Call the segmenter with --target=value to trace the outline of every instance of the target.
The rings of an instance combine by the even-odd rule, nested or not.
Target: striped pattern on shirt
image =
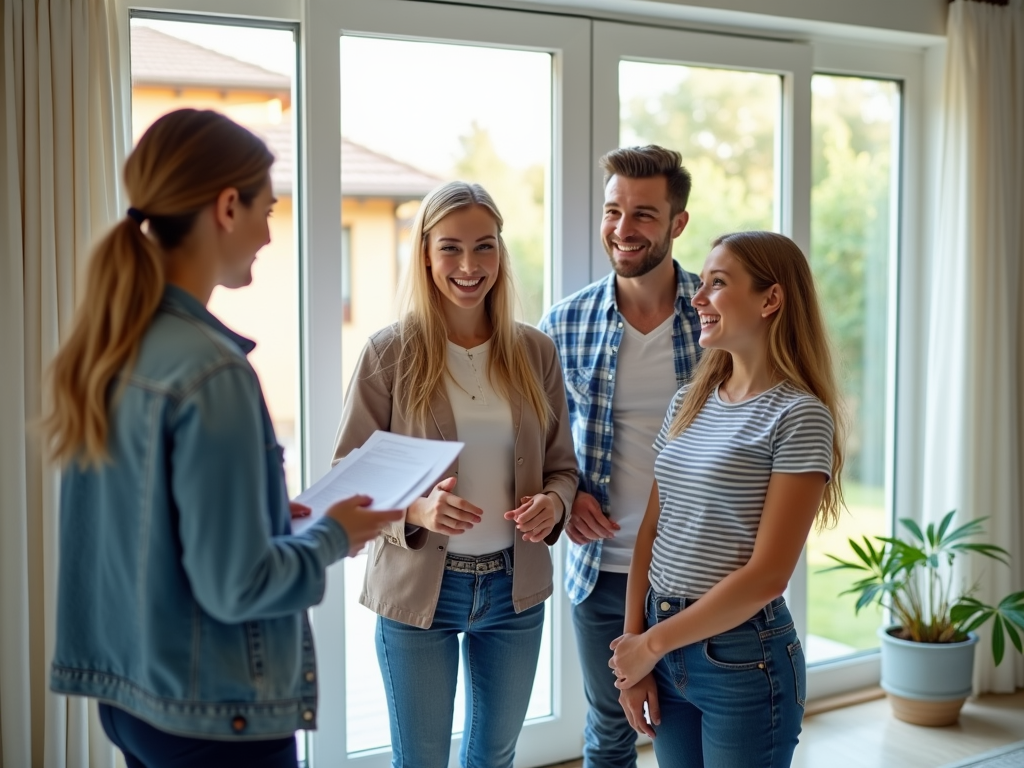
[[[692,424],[679,437],[667,442],[668,429],[687,389],[681,389],[673,399],[656,442],[655,477],[659,487],[661,509],[649,573],[651,587],[660,594],[698,598],[725,577],[745,564],[752,554],[771,474],[821,472],[830,477],[834,426],[830,412],[817,398],[785,382],[755,397],[738,403],[723,402],[715,389]]]

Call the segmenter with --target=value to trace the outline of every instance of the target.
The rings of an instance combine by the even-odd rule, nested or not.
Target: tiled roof
[[[373,151],[342,137],[341,142],[341,171],[342,193],[346,196],[406,197],[419,198],[441,183],[441,179],[382,154]]]
[[[134,85],[200,86],[214,88],[277,91],[291,89],[289,78],[147,27],[133,26],[131,31],[132,79]],[[443,180],[387,156],[373,151],[341,137],[341,181],[343,196],[379,197],[399,199],[419,199]],[[278,124],[252,125],[247,126],[265,140],[277,159],[271,170],[275,194],[291,195],[294,159],[291,121],[287,119]]]
[[[210,87],[214,88],[275,91],[291,91],[291,82],[289,77],[231,57],[145,26],[133,25],[131,29],[131,67],[133,84]]]
[[[342,137],[341,142],[341,173],[342,195],[348,197],[377,197],[399,199],[419,199],[443,180],[387,156],[373,151]],[[291,121],[283,121],[279,124],[251,128],[266,141],[276,159],[271,171],[275,194],[291,194],[294,160]]]

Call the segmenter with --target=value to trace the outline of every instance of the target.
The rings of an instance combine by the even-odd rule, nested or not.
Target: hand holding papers
[[[297,497],[295,501],[311,508],[313,513],[308,517],[292,521],[293,531],[300,532],[314,520],[320,518],[333,503],[351,496],[362,494],[373,498],[370,509],[377,510],[403,509],[433,486],[457,457],[463,448],[463,443],[409,437],[378,430],[374,432],[362,447],[353,451],[336,465],[330,472]]]

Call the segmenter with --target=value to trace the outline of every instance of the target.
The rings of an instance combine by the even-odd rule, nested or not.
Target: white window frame
[[[603,153],[619,145],[620,114],[619,93],[619,63],[624,60],[768,73],[781,76],[781,113],[776,140],[775,226],[808,253],[810,244],[811,147],[811,78],[813,71],[813,48],[808,44],[744,38],[632,24],[595,21],[593,45],[594,165]],[[806,559],[802,557],[787,590],[787,598],[799,635],[806,636]],[[602,177],[595,175],[592,191],[592,206],[596,217],[603,205]],[[603,254],[594,253],[594,275],[608,272],[608,266]]]
[[[924,347],[916,341],[927,337],[927,329],[921,321],[927,308],[926,281],[903,278],[927,273],[927,263],[922,252],[923,172],[926,149],[924,72],[925,60],[924,51],[829,41],[814,45],[814,73],[893,80],[900,86],[899,149],[900,163],[893,164],[891,182],[898,194],[890,196],[890,214],[896,225],[890,229],[890,250],[895,253],[888,276],[888,316],[885,483],[888,518],[893,524],[898,510],[918,510],[919,485],[912,479],[918,477],[916,457],[922,455],[923,412],[914,392],[921,392],[923,367],[918,360],[918,351]],[[808,699],[819,699],[878,684],[880,677],[880,657],[876,650],[839,660],[812,665],[808,671]],[[899,512],[899,516],[915,516],[907,512]]]
[[[303,462],[306,483],[326,472],[341,408],[341,237],[339,40],[343,31],[409,39],[458,40],[473,44],[549,51],[554,54],[552,164],[549,190],[553,213],[551,295],[556,300],[606,273],[608,266],[596,235],[603,196],[597,158],[618,144],[618,60],[622,58],[777,73],[784,77],[778,173],[779,228],[806,250],[810,246],[811,136],[811,78],[814,72],[893,79],[901,82],[902,134],[899,180],[898,256],[890,274],[890,315],[887,481],[892,508],[912,517],[920,502],[920,440],[925,416],[913,393],[923,391],[922,339],[926,339],[927,277],[927,158],[936,138],[925,118],[935,99],[933,84],[941,59],[921,49],[866,42],[823,38],[792,42],[750,37],[751,29],[735,29],[736,35],[681,30],[652,18],[643,26],[596,19],[615,16],[600,10],[601,0],[573,5],[570,15],[540,8],[524,12],[515,0],[488,2],[507,9],[408,0],[117,0],[123,88],[130,89],[128,18],[132,9],[255,21],[300,22],[298,174],[303,197],[296,229],[300,241]],[[518,750],[516,765],[537,765],[579,757],[585,707],[571,621],[563,591],[558,584],[549,605],[554,657],[552,689],[554,716],[544,723],[529,726]],[[325,605],[315,611],[321,678],[320,730],[310,739],[312,765],[387,765],[384,755],[347,758],[345,740],[345,700],[343,568],[331,568]],[[808,698],[818,698],[878,683],[877,654],[869,654],[809,669]],[[789,591],[799,630],[806,627],[806,565],[800,564]],[[554,550],[556,582],[561,581],[562,547]]]
[[[340,364],[340,268],[335,255],[340,253],[340,151],[338,147],[342,101],[339,61],[342,33],[401,39],[439,41],[552,53],[552,147],[550,193],[552,217],[551,295],[558,296],[584,286],[590,277],[587,267],[591,230],[587,205],[590,174],[589,142],[574,138],[589,135],[589,77],[590,23],[582,19],[558,16],[543,17],[523,12],[393,0],[309,0],[304,27],[307,119],[306,192],[309,236],[307,302],[309,339],[320,350],[309,355],[308,413],[317,415],[306,422],[307,449],[313,477],[327,470],[341,409]],[[579,756],[585,710],[568,603],[560,586],[561,548],[554,549],[557,588],[547,607],[552,639],[552,716],[526,723],[516,749],[516,766],[538,766]],[[355,765],[378,768],[390,765],[390,750],[347,755],[346,737],[344,568],[331,568],[325,601],[312,612],[318,647],[332,649],[318,654],[321,681],[319,717],[321,727],[310,738],[311,765]],[[330,369],[318,369],[318,356],[331,355]],[[462,736],[454,736],[451,755],[456,759]]]

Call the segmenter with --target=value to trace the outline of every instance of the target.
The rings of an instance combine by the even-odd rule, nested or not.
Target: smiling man
[[[700,321],[690,301],[700,284],[697,276],[686,272],[671,258],[672,244],[688,224],[687,202],[692,182],[678,152],[656,146],[616,149],[600,159],[606,189],[600,236],[611,263],[612,273],[552,307],[539,326],[554,339],[562,364],[580,476],[579,487],[565,531],[571,541],[565,583],[570,600],[589,707],[585,732],[584,768],[634,768],[636,735],[624,715],[608,664],[611,642],[623,632],[627,576],[636,536],[653,486],[654,441],[673,395],[690,377],[699,356]],[[647,696],[655,727],[646,731],[652,737],[658,722],[656,692]]]

